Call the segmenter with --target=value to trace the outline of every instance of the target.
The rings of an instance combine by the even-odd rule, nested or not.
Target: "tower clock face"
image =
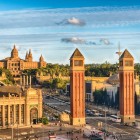
[[[74,66],[83,66],[83,61],[81,60],[75,60],[74,62]]]

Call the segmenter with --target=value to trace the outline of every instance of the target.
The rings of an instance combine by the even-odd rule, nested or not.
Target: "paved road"
[[[106,127],[107,130],[113,132],[113,131],[115,132],[117,137],[119,137],[119,139],[125,139],[125,136],[128,140],[130,138],[131,140],[136,138],[137,133],[139,136],[140,134],[140,129],[138,129],[134,127],[121,125],[110,121],[108,119],[106,122],[107,124],[105,125],[105,118],[103,117],[98,117],[94,118],[96,117],[88,118],[87,116],[87,122],[91,124],[93,126],[98,126],[98,123],[101,122],[103,123],[103,126],[101,127],[105,128]],[[51,103],[50,105],[54,107],[56,106],[56,102],[57,104],[57,108],[55,109],[60,109],[62,111],[66,110],[70,110],[69,101],[69,97],[63,96],[59,96],[61,97],[53,97],[52,101],[51,99]],[[93,109],[97,109],[97,106],[89,104],[88,104],[85,106],[92,110]],[[117,111],[118,110],[114,110],[114,112],[113,111],[113,109],[108,110],[111,114],[111,112],[116,113]],[[104,110],[102,106],[102,109],[101,106],[98,106],[98,109],[103,111]],[[106,107],[105,109],[106,111],[107,109]],[[66,103],[64,102],[65,100],[66,102]],[[46,101],[47,103],[47,100]],[[61,104],[62,103],[64,104]]]
[[[102,128],[106,129],[108,132],[114,132],[115,136],[119,138],[117,139],[124,140],[129,140],[129,139],[133,140],[138,139],[138,135],[140,135],[140,129],[134,128],[136,127],[126,126],[120,125],[119,123],[115,123],[109,120],[106,121],[106,125],[105,122],[105,118],[101,117],[100,118],[96,118],[92,117],[93,118],[87,118],[87,122],[91,124],[90,125],[96,126],[96,128],[99,128],[98,123],[101,122],[102,122]]]

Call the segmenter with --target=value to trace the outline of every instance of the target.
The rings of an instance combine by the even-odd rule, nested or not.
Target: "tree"
[[[135,91],[135,113],[137,116],[138,112],[138,104],[137,95]]]
[[[5,74],[7,79],[3,81],[4,83],[12,85],[14,83],[14,79],[11,73],[8,69],[0,68],[0,73],[2,74],[3,71]]]
[[[111,107],[114,107],[114,98],[113,93],[112,91],[111,101],[111,105],[110,103]]]
[[[42,123],[45,125],[48,124],[48,118],[47,117],[43,117],[42,119]]]
[[[103,90],[95,90],[93,93],[94,98],[94,102],[97,104],[104,105],[102,104],[108,105],[108,101],[109,99],[107,94],[107,90],[105,89],[106,90],[101,89]]]
[[[117,90],[117,93],[115,95],[115,105],[118,110],[119,108],[119,90]]]

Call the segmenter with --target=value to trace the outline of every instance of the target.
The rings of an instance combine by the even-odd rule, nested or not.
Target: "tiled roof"
[[[23,89],[22,91],[21,87],[17,86],[0,86],[0,94],[3,93],[13,93],[16,94],[14,93],[20,94],[18,93],[23,93]]]
[[[127,49],[125,49],[125,50],[121,56],[120,55],[120,59],[125,58],[133,58],[133,57]]]
[[[76,47],[76,49],[72,55],[71,58],[84,58],[84,57],[78,49]]]

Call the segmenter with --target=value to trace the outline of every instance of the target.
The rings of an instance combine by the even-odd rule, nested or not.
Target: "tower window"
[[[130,61],[126,60],[125,62],[125,66],[133,66],[133,61]]]
[[[83,66],[83,61],[81,60],[75,60],[74,62],[74,66]]]

